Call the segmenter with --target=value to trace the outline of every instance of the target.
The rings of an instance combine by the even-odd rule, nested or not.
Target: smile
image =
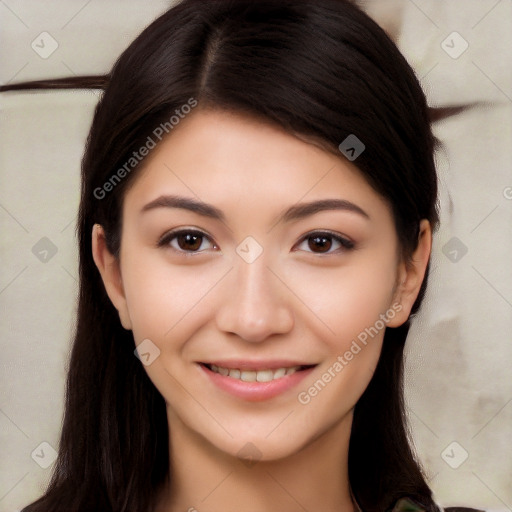
[[[243,400],[254,401],[268,400],[284,393],[298,386],[300,382],[310,374],[317,365],[302,365],[295,362],[260,362],[236,361],[224,362],[218,361],[217,364],[200,362],[199,367],[209,382],[222,391]]]
[[[246,382],[271,382],[269,381],[280,379],[288,375],[291,375],[299,370],[307,368],[306,366],[301,366],[283,367],[276,369],[248,370],[222,367],[211,364],[212,365],[206,365],[210,370],[221,375]]]

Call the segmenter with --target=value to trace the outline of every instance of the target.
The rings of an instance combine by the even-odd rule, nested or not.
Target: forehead
[[[338,198],[354,202],[364,209],[373,211],[376,216],[390,216],[390,211],[386,202],[366,181],[357,167],[342,156],[336,156],[303,137],[291,134],[279,127],[248,116],[221,111],[196,109],[193,113],[186,116],[160,144],[148,155],[132,186],[128,191],[125,202],[128,208],[138,207],[162,194],[169,193],[199,198],[238,214],[243,210],[252,214],[258,214],[295,203],[330,198]]]

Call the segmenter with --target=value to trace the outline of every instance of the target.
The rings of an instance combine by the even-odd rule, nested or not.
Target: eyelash
[[[355,244],[350,240],[332,232],[324,230],[322,231],[313,231],[307,234],[300,240],[299,245],[308,240],[308,239],[319,238],[331,238],[340,244],[340,247],[332,251],[321,253],[323,252],[305,251],[319,256],[334,254],[343,251],[348,251],[355,248]],[[188,257],[190,257],[205,251],[187,251],[170,246],[170,242],[175,239],[178,235],[187,234],[197,236],[201,238],[206,238],[216,247],[210,236],[201,231],[193,229],[178,229],[167,233],[162,236],[156,245],[159,247],[168,247],[172,250]]]

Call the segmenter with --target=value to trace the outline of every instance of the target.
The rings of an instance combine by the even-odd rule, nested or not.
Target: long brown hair
[[[58,457],[48,489],[40,499],[25,508],[22,512],[92,511],[99,512],[153,512],[157,495],[169,475],[168,432],[165,403],[134,354],[133,335],[122,328],[91,257],[91,233],[94,222],[104,226],[110,251],[117,255],[120,245],[121,208],[125,189],[137,173],[136,168],[100,200],[93,192],[107,182],[154,130],[192,97],[201,105],[249,114],[321,141],[325,149],[341,156],[338,145],[353,133],[367,146],[355,163],[369,184],[391,204],[404,257],[409,258],[417,244],[420,219],[427,219],[437,226],[437,180],[434,162],[435,139],[430,124],[440,113],[430,109],[414,72],[385,32],[349,0],[263,0],[256,2],[245,0],[184,0],[151,23],[122,54],[107,75],[46,80],[2,86],[0,91],[81,87],[105,90],[95,111],[82,162],[82,184],[78,231],[80,249],[78,319],[68,373],[65,412]],[[383,512],[404,495],[413,498],[429,512],[438,511],[408,439],[403,398],[403,352],[410,321],[398,328],[386,330],[381,357],[372,380],[355,407],[349,451],[349,477],[354,496],[365,512]],[[417,312],[426,290],[426,277],[411,313]]]

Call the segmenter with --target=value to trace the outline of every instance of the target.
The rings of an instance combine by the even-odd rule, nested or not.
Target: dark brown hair
[[[404,257],[408,259],[417,245],[420,219],[427,219],[437,227],[437,180],[434,162],[435,139],[430,128],[432,113],[413,70],[384,31],[349,0],[257,0],[184,0],[151,23],[120,56],[110,73],[103,76],[58,79],[3,86],[0,90],[10,90],[81,87],[105,89],[94,115],[82,163],[82,184],[78,231],[80,250],[80,287],[77,325],[68,374],[65,412],[58,457],[50,485],[43,496],[22,512],[94,511],[99,512],[153,512],[157,495],[169,476],[168,433],[165,403],[135,356],[132,333],[123,329],[91,257],[91,231],[95,222],[105,226],[109,250],[117,255],[120,244],[121,209],[124,192],[137,173],[135,169],[101,200],[93,195],[145,141],[155,128],[192,97],[200,106],[244,113],[321,141],[325,149],[343,157],[337,146],[352,133],[367,146],[355,162],[363,177],[391,206]],[[382,353],[372,380],[355,407],[349,454],[349,478],[355,497],[365,512],[383,512],[404,495],[413,498],[429,512],[438,511],[409,443],[403,400],[403,351],[410,321],[400,327],[386,329]],[[418,311],[427,283],[426,277],[411,313]]]

